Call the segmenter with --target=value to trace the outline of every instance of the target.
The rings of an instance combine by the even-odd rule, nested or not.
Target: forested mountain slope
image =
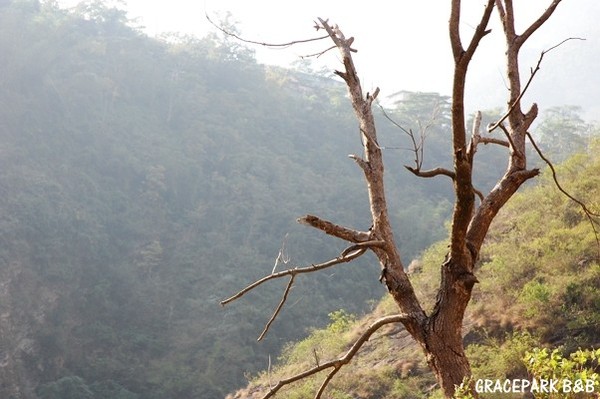
[[[226,392],[243,383],[243,373],[261,369],[285,342],[304,336],[308,327],[327,323],[327,313],[342,307],[352,312],[364,311],[367,299],[381,296],[375,265],[349,265],[343,274],[302,279],[276,329],[261,346],[254,341],[281,293],[277,283],[233,307],[221,308],[218,301],[271,270],[283,241],[291,264],[305,264],[337,256],[342,248],[296,225],[295,218],[311,211],[363,228],[368,211],[360,173],[346,156],[361,145],[341,87],[336,81],[258,65],[249,50],[220,37],[150,39],[128,25],[124,12],[91,1],[69,11],[57,9],[52,2],[5,1],[0,4],[0,161],[0,315],[0,398],[33,398],[81,398],[222,398]],[[418,184],[405,172],[391,179],[390,188],[395,204],[405,204],[394,217],[414,224],[412,235],[404,238],[406,253],[414,256],[437,237],[430,235],[428,226],[442,224],[448,210],[447,189]],[[427,115],[447,98],[429,94],[411,106]],[[391,169],[410,162],[410,153],[390,149]],[[398,104],[396,115],[415,120],[415,114],[406,101]],[[404,146],[407,142],[389,125],[389,146]],[[444,137],[444,116],[432,136]],[[425,204],[435,210],[418,212]]]
[[[274,282],[231,307],[221,308],[218,302],[255,279],[269,273],[282,246],[290,265],[304,265],[338,256],[342,246],[294,223],[297,217],[312,212],[358,228],[367,228],[368,208],[361,173],[345,155],[360,149],[359,135],[341,84],[333,80],[257,64],[250,50],[216,34],[202,39],[173,35],[159,40],[148,37],[130,26],[123,11],[105,6],[101,1],[87,2],[67,12],[48,0],[0,1],[0,340],[0,397],[18,399],[145,399],[220,398],[244,382],[244,375],[264,368],[286,342],[304,337],[309,328],[327,324],[327,314],[341,308],[358,315],[368,309],[367,300],[382,296],[377,267],[367,262],[348,265],[342,271],[299,279],[286,308],[265,341],[258,345],[255,340],[280,298],[282,286]],[[397,235],[408,260],[437,239],[449,210],[450,182],[421,181],[404,170],[403,165],[412,163],[409,138],[380,116],[381,144],[386,146],[389,195],[394,223],[412,226]],[[425,166],[448,165],[448,98],[434,93],[401,93],[387,112],[408,129],[428,124]],[[502,149],[483,148],[477,184],[483,191],[503,167],[496,160]]]
[[[489,379],[496,380],[532,378],[532,363],[524,360],[525,353],[536,353],[534,348],[548,348],[547,354],[557,349],[566,357],[579,348],[600,348],[600,262],[598,241],[590,222],[579,206],[558,191],[548,169],[541,178],[539,184],[520,193],[498,215],[481,256],[477,277],[480,282],[474,291],[472,303],[467,312],[464,327],[465,340],[475,379]],[[334,377],[324,397],[343,398],[403,399],[439,397],[435,379],[429,370],[419,348],[401,326],[390,326],[373,335],[356,358]],[[326,329],[314,330],[309,337],[286,348],[277,365],[254,378],[248,387],[227,397],[241,399],[259,398],[280,380],[343,355],[366,327],[380,317],[398,312],[392,300],[386,297],[370,314],[358,319],[346,312],[331,313],[331,324]],[[600,141],[591,144],[587,152],[576,155],[557,168],[558,177],[568,191],[597,212],[600,195]],[[412,276],[418,294],[432,306],[439,275],[439,261],[447,250],[446,242],[440,242],[426,250]],[[297,399],[312,398],[327,374],[323,372],[315,378],[307,379],[293,385],[278,396]],[[550,358],[539,358],[544,366],[560,370],[565,363],[560,359]],[[523,398],[522,394],[481,394],[482,398]],[[591,374],[574,374],[579,364],[571,369],[571,378],[591,378]],[[560,378],[558,370],[556,375],[545,373],[540,378]],[[596,394],[582,393],[578,397],[595,397],[600,386],[595,387]],[[597,361],[590,365],[598,374],[600,370]]]

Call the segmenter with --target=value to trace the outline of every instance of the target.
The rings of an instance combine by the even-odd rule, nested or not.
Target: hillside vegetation
[[[304,265],[336,257],[344,247],[297,225],[294,219],[310,211],[358,228],[368,228],[367,200],[360,171],[345,156],[360,149],[359,135],[341,83],[328,78],[257,64],[251,50],[215,33],[202,39],[175,34],[150,39],[128,21],[124,11],[93,0],[69,10],[59,9],[53,1],[0,0],[0,297],[0,399],[221,399],[274,359],[286,343],[304,338],[311,329],[329,324],[328,314],[343,308],[349,314],[363,314],[370,309],[369,299],[383,296],[376,265],[366,262],[347,265],[342,272],[299,279],[286,308],[265,341],[257,345],[256,338],[280,298],[282,285],[275,283],[230,307],[221,308],[218,302],[255,279],[270,272],[282,246],[290,265]],[[450,183],[417,180],[402,168],[413,161],[406,136],[380,115],[381,144],[385,146],[393,223],[412,227],[397,235],[408,260],[443,236],[443,225],[450,210]],[[434,93],[399,93],[386,112],[409,129],[428,124],[425,166],[448,165],[448,97]],[[488,189],[492,177],[500,173],[500,148],[482,148],[478,187]],[[548,285],[555,282],[550,277],[538,283]],[[584,295],[574,286],[572,296]],[[482,326],[492,321],[479,316]]]
[[[590,223],[580,207],[557,190],[550,173],[546,170],[535,187],[531,187],[518,194],[498,216],[488,237],[478,268],[478,284],[465,320],[464,333],[475,379],[531,378],[540,369],[560,375],[555,368],[569,363],[561,359],[581,348],[600,348],[600,267],[598,242]],[[435,379],[429,371],[420,350],[400,326],[389,326],[377,333],[361,351],[359,356],[336,376],[327,390],[327,398],[400,399],[438,397]],[[259,398],[268,386],[325,361],[341,356],[364,329],[377,318],[397,312],[391,299],[386,298],[367,316],[358,318],[344,311],[332,312],[328,328],[315,330],[304,340],[288,345],[274,366],[255,377],[247,388],[227,398]],[[568,191],[597,211],[600,207],[600,142],[594,141],[586,152],[573,156],[557,168],[559,179]],[[433,303],[439,270],[438,262],[446,251],[447,242],[439,242],[425,251],[412,275],[418,293],[426,302]],[[307,379],[286,390],[280,397],[297,399],[312,398],[324,378],[324,374],[317,378]],[[483,394],[483,398],[517,398],[523,395]],[[600,366],[597,360],[588,365],[590,371],[600,372]],[[549,354],[554,350],[551,363]]]

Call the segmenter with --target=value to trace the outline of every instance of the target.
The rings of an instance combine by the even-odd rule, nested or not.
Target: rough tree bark
[[[537,105],[533,104],[527,112],[523,112],[521,102],[523,95],[518,61],[519,51],[527,40],[553,13],[561,0],[551,0],[548,9],[521,34],[515,32],[513,0],[485,0],[485,6],[478,25],[467,45],[463,44],[459,28],[461,21],[461,0],[451,0],[449,31],[454,63],[454,71],[451,114],[452,118],[452,138],[453,170],[438,168],[426,171],[416,168],[407,168],[415,175],[426,178],[444,176],[453,180],[455,196],[449,250],[441,266],[441,281],[433,310],[428,315],[418,300],[402,262],[389,219],[384,187],[384,166],[371,105],[380,90],[364,95],[353,61],[352,38],[347,39],[338,27],[320,19],[315,28],[324,29],[341,54],[344,69],[335,72],[346,83],[363,142],[363,155],[350,155],[365,174],[373,226],[366,232],[337,225],[312,215],[303,216],[298,221],[353,244],[337,258],[323,264],[271,274],[221,303],[226,304],[265,281],[290,275],[290,281],[282,300],[268,324],[278,315],[296,275],[352,260],[369,250],[375,254],[381,267],[381,278],[401,312],[397,316],[376,322],[357,342],[346,356],[280,382],[263,397],[271,397],[284,385],[329,368],[333,368],[316,395],[318,399],[333,376],[352,356],[376,328],[389,322],[401,322],[423,350],[428,363],[446,397],[452,397],[457,386],[471,375],[470,366],[463,347],[462,330],[463,319],[474,285],[477,281],[474,271],[479,252],[494,217],[524,182],[538,175],[538,169],[527,169],[526,144],[529,129],[537,114]],[[506,115],[488,129],[489,133],[498,129],[504,134],[503,138],[485,138],[480,135],[480,118],[476,117],[471,135],[467,134],[465,110],[465,86],[470,63],[482,39],[491,32],[487,27],[495,7],[500,18],[506,40],[506,59],[509,93]],[[490,143],[508,147],[507,170],[492,190],[485,196],[474,189],[472,181],[474,159],[479,143]]]

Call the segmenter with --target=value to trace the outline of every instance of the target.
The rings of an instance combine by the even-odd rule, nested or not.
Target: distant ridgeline
[[[330,78],[256,64],[251,50],[216,34],[201,39],[174,35],[159,39],[149,38],[131,25],[124,12],[95,1],[62,11],[52,1],[0,1],[0,316],[0,398],[182,399],[187,398],[219,399],[244,381],[244,373],[261,370],[286,342],[304,337],[310,327],[326,325],[329,312],[342,308],[354,314],[368,310],[367,300],[383,295],[375,263],[352,263],[319,275],[300,279],[279,319],[264,342],[257,346],[256,338],[280,298],[282,285],[275,283],[223,310],[218,301],[271,270],[284,241],[289,267],[332,259],[343,249],[340,244],[294,223],[296,218],[309,212],[359,228],[368,228],[368,204],[360,170],[345,156],[360,149],[359,134],[341,84]],[[388,164],[388,190],[395,224],[412,226],[397,232],[407,263],[434,241],[449,212],[450,182],[419,181],[402,168],[413,160],[408,137],[381,116],[380,133]],[[401,93],[387,113],[408,129],[428,125],[425,158],[426,165],[448,165],[448,98],[434,93]],[[498,148],[482,148],[479,187],[488,190],[490,177],[502,173]]]

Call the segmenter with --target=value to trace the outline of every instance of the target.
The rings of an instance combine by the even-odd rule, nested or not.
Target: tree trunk
[[[445,397],[452,398],[456,387],[471,375],[470,365],[464,351],[462,330],[464,313],[471,297],[472,288],[477,281],[472,272],[476,257],[471,251],[465,250],[458,261],[453,260],[450,255],[442,265],[442,279],[434,307],[430,315],[422,318],[407,319],[403,324],[413,337],[421,346],[428,364],[444,393]],[[396,299],[401,294],[390,287],[391,283],[385,280],[391,295]],[[396,300],[398,307],[402,310],[407,309],[406,304]]]
[[[450,257],[442,264],[442,280],[434,308],[426,323],[425,330],[425,341],[423,346],[427,361],[446,397],[450,398],[454,395],[455,388],[471,375],[470,365],[464,351],[462,330],[464,313],[471,297],[472,288],[477,281],[472,272],[476,256],[466,251],[457,262]]]
[[[428,365],[433,372],[446,398],[452,398],[454,394],[456,386],[458,386],[463,382],[465,378],[471,375],[470,365],[464,351],[462,341],[462,335],[460,331],[457,332],[450,329],[443,329],[440,331],[429,331],[427,346],[425,352]]]

